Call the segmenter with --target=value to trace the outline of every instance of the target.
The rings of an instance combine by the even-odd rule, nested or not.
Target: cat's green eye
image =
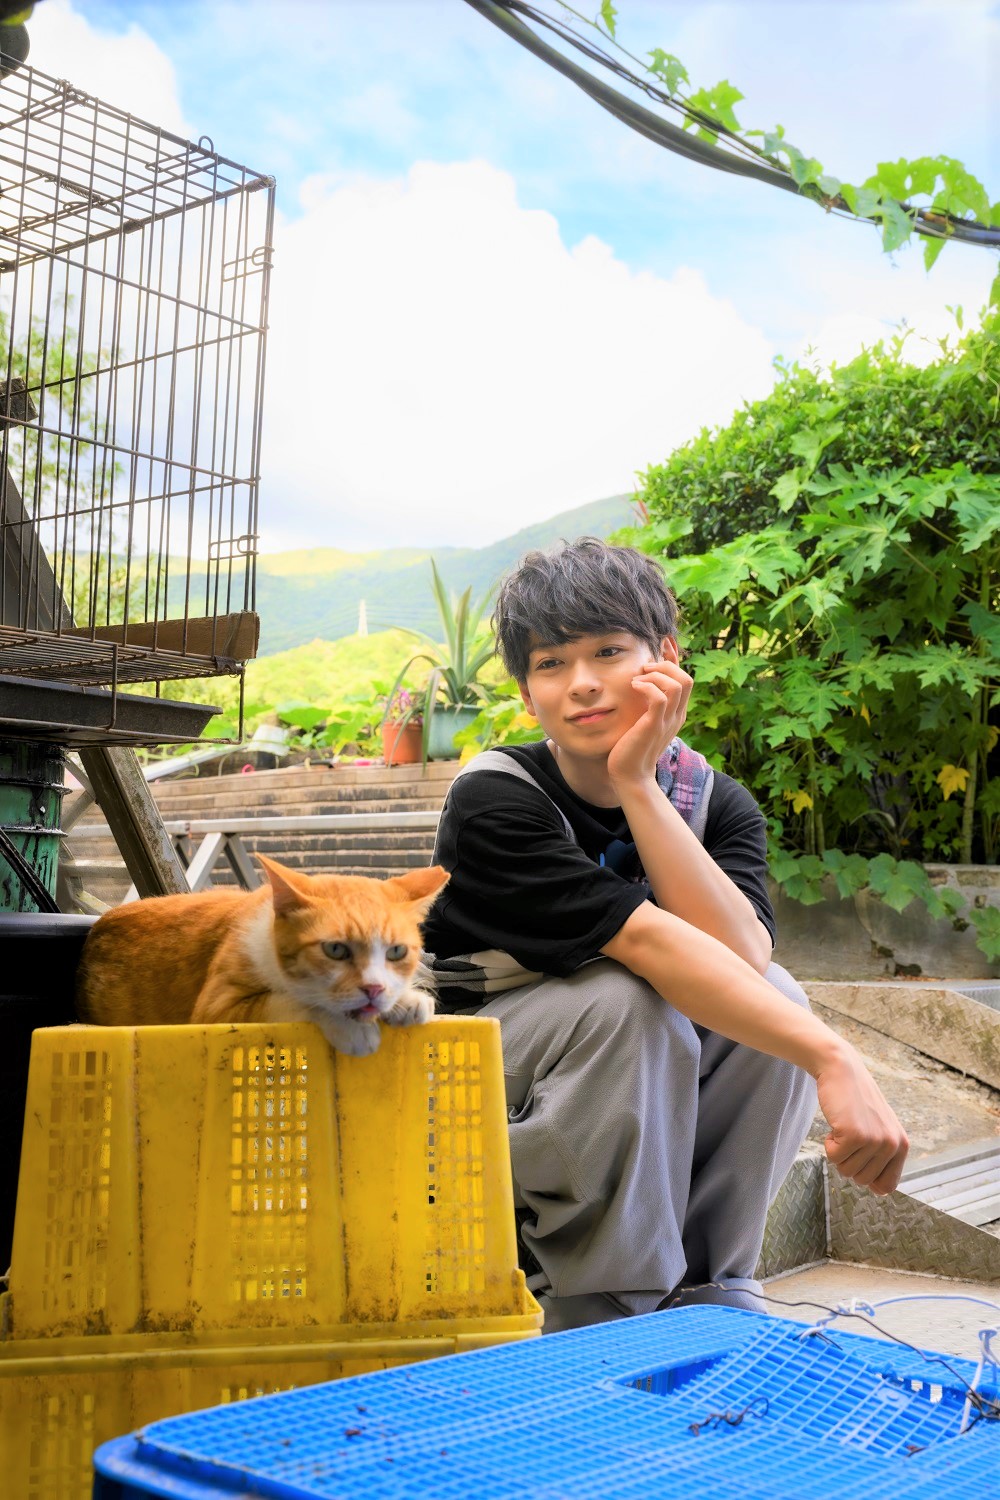
[[[409,950],[406,944],[396,944],[387,948],[386,953],[387,960],[392,961],[399,961],[406,957]]]
[[[328,941],[321,944],[322,951],[328,957],[335,960],[345,960],[351,958],[351,949],[348,944],[340,941]]]

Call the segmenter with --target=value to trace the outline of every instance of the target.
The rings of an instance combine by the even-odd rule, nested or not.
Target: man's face
[[[587,636],[559,645],[532,645],[526,679],[519,685],[526,710],[537,718],[546,735],[566,752],[588,758],[606,757],[621,736],[636,723],[648,707],[646,699],[631,686],[642,665],[656,659],[648,644],[623,630]],[[676,642],[668,637],[661,642],[661,659],[678,662]]]

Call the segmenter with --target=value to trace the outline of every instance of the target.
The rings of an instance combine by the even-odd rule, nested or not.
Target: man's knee
[[[700,1042],[693,1023],[660,995],[644,980],[613,959],[601,959],[578,970],[568,983],[579,982],[580,1000],[577,1031],[608,1039],[618,1046],[628,1046],[630,1041],[643,1050],[665,1048],[673,1055],[684,1055],[696,1063],[700,1053]]]
[[[807,994],[798,982],[779,964],[772,962],[765,973],[764,978],[783,994],[787,998],[807,1009],[811,1006]]]

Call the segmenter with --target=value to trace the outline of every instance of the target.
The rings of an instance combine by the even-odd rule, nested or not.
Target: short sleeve
[[[440,957],[491,949],[509,953],[523,968],[564,977],[595,956],[650,894],[645,882],[634,883],[591,860],[568,836],[558,812],[543,794],[503,773],[482,773],[467,779],[476,785],[465,788],[456,781],[442,820],[436,858],[450,870],[451,879],[432,911],[426,934],[428,946]]]

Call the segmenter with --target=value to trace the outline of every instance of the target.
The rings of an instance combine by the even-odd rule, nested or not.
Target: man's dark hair
[[[600,635],[623,629],[649,645],[658,657],[663,636],[676,636],[678,612],[676,602],[655,560],[631,548],[614,546],[594,537],[584,537],[551,550],[529,552],[501,584],[492,621],[499,654],[511,676],[522,682],[527,675],[530,651],[536,645],[561,645],[585,635]]]

